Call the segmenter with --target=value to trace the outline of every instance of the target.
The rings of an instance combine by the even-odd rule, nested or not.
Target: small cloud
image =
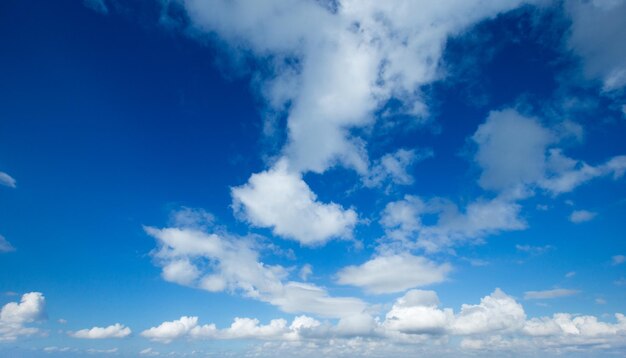
[[[2,185],[13,188],[16,188],[16,180],[6,173],[2,172],[0,172],[0,185]]]
[[[554,249],[555,248],[551,245],[540,246],[522,245],[517,244],[516,247],[515,245],[517,251],[523,252],[535,256],[541,255],[545,253]]]
[[[585,210],[576,210],[578,211],[573,211],[569,217],[570,221],[577,224],[580,223],[589,221],[593,219],[597,216],[597,213]]]
[[[68,321],[62,318],[61,318],[56,321],[60,324],[67,324]]]
[[[595,303],[599,305],[603,305],[607,303],[607,301],[605,299],[601,298],[596,298],[595,301]]]
[[[539,211],[545,211],[549,210],[549,206],[544,204],[537,204],[536,209]]]
[[[97,339],[120,338],[124,338],[128,336],[132,333],[130,329],[118,323],[107,327],[94,327],[90,329],[84,329],[74,332],[70,332],[69,335],[75,338],[90,339]]]
[[[566,273],[565,277],[567,278],[571,278],[575,276],[576,274],[576,272],[575,271],[571,271],[571,272]]]
[[[612,257],[612,265],[615,266],[622,264],[625,262],[626,262],[626,256],[624,255],[616,255]]]
[[[304,281],[307,281],[309,276],[312,274],[312,266],[309,264],[304,264],[299,273],[299,277]]]
[[[108,14],[109,11],[107,6],[104,0],[84,0],[83,2],[84,6],[88,8],[101,14]]]
[[[155,351],[151,348],[147,348],[140,351],[139,354],[143,356],[156,356],[160,354],[159,352]]]
[[[5,236],[0,235],[0,253],[5,252],[11,252],[15,251],[15,248],[3,237]]]
[[[528,300],[535,299],[550,299],[569,296],[575,295],[579,293],[579,290],[565,289],[551,289],[553,290],[533,291],[526,291],[524,294],[524,299]]]

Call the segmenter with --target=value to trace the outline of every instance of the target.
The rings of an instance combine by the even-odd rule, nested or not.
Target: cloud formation
[[[16,188],[16,180],[5,172],[0,172],[0,185],[3,185],[12,188]]]
[[[37,333],[40,329],[33,327],[28,327],[26,324],[41,320],[45,317],[45,298],[40,292],[30,292],[22,296],[20,302],[11,302],[4,305],[0,311],[0,342],[5,341],[12,341],[21,336],[29,336]]]
[[[90,329],[84,329],[74,332],[70,332],[69,335],[75,338],[90,339],[99,339],[120,338],[124,338],[129,336],[132,332],[129,328],[119,323],[105,327],[94,327]]]

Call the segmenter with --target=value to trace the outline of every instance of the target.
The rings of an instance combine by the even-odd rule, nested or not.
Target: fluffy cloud
[[[380,294],[381,293],[389,293],[403,291],[409,288],[423,286],[444,281],[451,269],[451,265],[447,264],[440,265],[425,258],[408,254],[399,254],[397,255],[386,255],[378,256],[370,260],[359,266],[349,266],[342,269],[337,275],[338,277],[337,282],[341,284],[350,285],[364,288],[367,292]]]
[[[594,219],[596,217],[597,213],[585,210],[576,210],[571,213],[569,217],[569,220],[574,223],[580,223],[590,221]]]
[[[464,304],[461,309],[452,326],[452,330],[458,334],[479,334],[499,332],[508,332],[513,331],[522,327],[526,316],[523,307],[512,298],[499,289],[496,289],[492,294],[481,299],[480,305],[470,305]]]
[[[485,189],[492,190],[513,198],[522,198],[530,195],[529,189],[540,188],[554,195],[572,191],[579,186],[595,178],[603,176],[611,176],[615,179],[622,177],[626,168],[626,156],[616,156],[602,164],[595,166],[565,156],[560,149],[555,147],[560,137],[556,130],[544,127],[537,118],[524,116],[512,109],[491,112],[485,122],[479,126],[472,139],[477,145],[475,160],[482,172],[478,183]]]
[[[411,290],[402,297],[398,299],[386,316],[383,324],[385,328],[409,334],[443,334],[454,320],[454,315],[452,309],[446,309],[442,310],[438,308],[439,302],[437,294],[433,291]]]
[[[533,291],[528,291],[524,293],[524,299],[549,299],[569,296],[576,295],[581,291],[569,289],[551,289],[553,290]]]
[[[232,189],[233,205],[235,212],[241,215],[254,226],[263,227],[272,227],[274,234],[295,240],[304,245],[312,245],[321,244],[333,237],[346,238],[351,237],[352,229],[357,221],[357,213],[351,209],[345,209],[334,203],[320,203],[314,194],[298,173],[292,172],[288,169],[287,161],[279,161],[271,170],[252,175],[247,184]]]
[[[169,343],[174,340],[183,338],[192,339],[234,339],[289,340],[298,339],[301,332],[320,326],[320,322],[308,316],[301,316],[295,317],[290,326],[285,319],[275,319],[266,325],[261,325],[258,319],[236,317],[230,327],[223,329],[218,329],[214,324],[198,325],[198,317],[190,317],[184,316],[177,320],[165,322],[142,332],[141,335],[153,341],[164,343]]]
[[[8,242],[4,236],[0,235],[0,253],[6,252],[10,252],[15,251],[15,248]]]
[[[309,171],[322,172],[331,165],[339,163],[363,173],[368,169],[368,162],[362,140],[350,134],[350,129],[370,125],[374,121],[373,112],[393,97],[405,103],[403,111],[414,116],[422,116],[426,110],[417,88],[438,78],[438,66],[447,37],[459,33],[476,22],[514,8],[522,2],[512,0],[489,4],[479,1],[444,1],[429,5],[419,4],[409,1],[390,4],[373,1],[343,1],[333,11],[315,2],[269,0],[253,5],[240,1],[206,3],[196,0],[185,2],[185,7],[197,31],[215,33],[233,48],[250,50],[254,56],[265,58],[269,55],[274,55],[274,70],[265,77],[261,90],[270,105],[280,110],[288,106],[288,142],[283,151],[297,171]]]
[[[119,338],[123,338],[127,337],[132,333],[130,328],[124,326],[118,323],[105,327],[94,327],[90,329],[84,329],[74,332],[69,335],[75,338],[90,339],[98,339]]]
[[[0,311],[0,342],[5,341],[12,341],[21,336],[36,334],[39,330],[33,327],[26,327],[25,325],[44,318],[45,314],[45,298],[40,292],[31,292],[23,295],[20,302],[11,302],[4,305]]]
[[[527,224],[518,216],[521,208],[518,204],[499,198],[488,200],[477,200],[467,205],[464,212],[460,212],[458,207],[448,199],[436,198],[425,201],[418,197],[407,195],[403,200],[392,202],[387,205],[382,214],[381,223],[386,230],[387,237],[411,248],[420,248],[430,252],[434,252],[461,243],[469,241],[479,241],[485,236],[503,231],[524,229]],[[421,218],[427,215],[433,215],[437,218],[435,224],[425,224]]]
[[[572,19],[571,35],[568,44],[583,60],[584,75],[588,78],[601,79],[604,91],[611,91],[623,88],[626,83],[626,47],[621,37],[626,30],[626,25],[623,20],[626,15],[626,2],[622,0],[614,1],[568,1],[566,7]]]
[[[226,233],[207,233],[206,221],[200,222],[194,226],[190,218],[184,227],[174,227],[159,229],[152,227],[145,227],[146,232],[157,240],[158,247],[153,253],[156,263],[163,268],[163,277],[173,282],[199,288],[213,292],[228,291],[270,303],[289,313],[306,312],[332,317],[340,317],[358,314],[366,308],[365,303],[358,299],[347,297],[331,297],[325,289],[314,285],[285,280],[289,273],[281,266],[263,264],[259,259],[259,253],[252,239],[233,236]]]
[[[16,188],[16,180],[6,173],[4,172],[0,172],[0,185],[3,185],[12,188]]]

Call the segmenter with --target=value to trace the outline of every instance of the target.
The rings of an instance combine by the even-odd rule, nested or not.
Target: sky
[[[378,357],[616,357],[626,355],[626,77],[626,0],[500,1],[238,0],[9,0],[0,2],[0,355],[10,357],[135,357],[139,356]]]

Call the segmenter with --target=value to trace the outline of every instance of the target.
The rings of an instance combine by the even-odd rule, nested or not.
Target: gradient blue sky
[[[445,1],[434,3],[403,1],[138,1],[106,0],[8,1],[0,5],[0,355],[12,357],[121,356],[247,356],[463,356],[622,356],[626,350],[626,240],[626,140],[626,1]]]

